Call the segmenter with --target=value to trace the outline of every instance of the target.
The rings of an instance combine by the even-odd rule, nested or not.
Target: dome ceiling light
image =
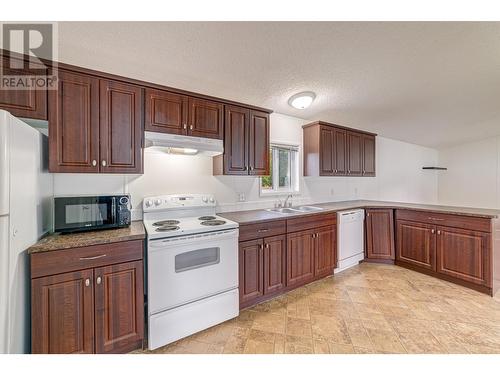
[[[309,107],[315,99],[316,95],[314,92],[308,91],[306,92],[301,92],[294,95],[288,100],[288,104],[293,107],[297,109],[305,109]]]

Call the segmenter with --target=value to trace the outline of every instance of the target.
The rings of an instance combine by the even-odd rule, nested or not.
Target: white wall
[[[214,193],[218,202],[220,211],[262,208],[272,206],[277,197],[263,198],[259,196],[259,177],[227,176],[212,176],[212,158],[197,156],[171,155],[146,151],[145,155],[144,172],[143,176],[130,176],[61,174],[55,175],[55,195],[81,194],[131,193],[134,208],[140,208],[143,197],[161,194],[170,194],[183,192],[200,193]],[[436,172],[422,171],[422,165],[436,165],[438,158],[437,150],[431,149],[378,136],[376,152],[377,177],[308,177],[300,179],[300,196],[293,198],[295,202],[305,203],[359,199],[371,199],[395,201],[436,203],[438,195],[437,176]],[[279,114],[271,114],[271,142],[298,144],[302,151],[302,126],[308,121]],[[245,193],[246,202],[238,203],[238,193]]]
[[[445,149],[439,150],[439,164],[449,169],[439,173],[438,186],[438,196],[440,203],[444,204],[492,208],[500,208],[500,137],[496,137],[460,145]]]

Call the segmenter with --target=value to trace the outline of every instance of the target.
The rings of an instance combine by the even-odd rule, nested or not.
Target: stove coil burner
[[[199,217],[198,220],[203,221],[207,221],[214,220],[217,218],[214,216],[201,216],[203,217]]]
[[[156,230],[158,232],[166,232],[179,230],[180,228],[179,226],[171,225],[161,225],[163,226],[158,226]]]
[[[226,223],[226,221],[220,220],[206,220],[208,221],[203,221],[202,220],[201,225],[210,226],[215,226],[222,225]]]
[[[179,224],[180,222],[177,220],[162,220],[164,221],[159,221],[152,224],[152,225],[156,227],[169,226],[174,226]]]

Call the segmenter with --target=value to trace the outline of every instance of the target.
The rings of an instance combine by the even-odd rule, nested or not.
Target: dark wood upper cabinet
[[[480,285],[491,287],[491,271],[490,248],[490,234],[481,232],[438,226],[436,227],[437,255],[437,272],[441,274],[449,276]]]
[[[188,120],[188,135],[199,137],[222,139],[223,135],[224,108],[223,104],[208,100],[191,97],[189,97],[188,102],[189,113]]]
[[[435,226],[429,224],[413,222],[401,220],[396,220],[397,239],[396,254],[396,260],[403,262],[422,268],[435,271],[436,269],[436,255]]]
[[[347,176],[362,176],[363,168],[363,152],[362,140],[363,136],[359,133],[349,131],[347,134]]]
[[[150,89],[145,89],[145,130],[150,131],[161,132],[182,135],[187,135],[188,111],[188,96],[181,95],[160,90]]]
[[[47,353],[68,354],[76,353],[85,354],[94,353],[94,304],[93,281],[93,269],[86,270],[61,274],[33,279],[31,286],[31,306],[32,313],[31,317],[32,331],[32,353],[39,354]]]
[[[142,173],[143,169],[142,145],[143,133],[143,91],[141,87],[113,81],[101,80],[93,76],[59,70],[58,90],[49,91],[49,156],[49,168],[52,173]]]
[[[224,130],[224,154],[213,157],[213,175],[269,175],[270,131],[269,113],[260,111],[252,110],[243,107],[226,105],[225,107]]]
[[[239,243],[239,281],[240,307],[250,301],[260,298],[264,293],[264,253],[263,240],[260,239],[241,242]]]
[[[248,148],[249,132],[250,110],[241,107],[233,106],[226,106],[225,111],[224,154],[221,158],[223,158],[224,169],[223,174],[232,175],[248,175]]]
[[[264,294],[274,293],[285,288],[286,282],[286,238],[285,234],[280,236],[270,237],[264,239]]]
[[[336,264],[336,226],[331,226],[318,229],[315,234],[315,256],[314,273],[315,277],[322,277],[333,274],[333,270]]]
[[[394,227],[394,213],[392,209],[366,209],[366,255],[368,259],[395,260]]]
[[[367,177],[371,177],[375,176],[375,168],[376,170],[375,161],[375,136],[363,134],[362,138],[363,154],[363,169],[362,174]]]
[[[99,80],[95,77],[59,70],[58,77],[58,89],[49,91],[49,122],[50,126],[49,137],[49,168],[51,172],[92,173],[99,173]]]
[[[269,168],[269,152],[270,136],[269,113],[252,110],[250,112],[248,153],[249,173],[251,175],[267,175],[270,173]]]
[[[47,120],[48,116],[47,109],[47,90],[42,90],[28,89],[26,90],[0,90],[0,109],[3,109],[15,116],[43,120]],[[2,61],[1,65],[2,69],[2,73],[5,77],[22,75],[23,71],[21,70],[11,68],[11,58],[2,55]],[[22,62],[22,60],[12,58],[12,61],[17,61]]]
[[[326,126],[321,126],[319,130],[320,132],[320,147],[319,158],[320,175],[325,176],[331,176],[335,175],[335,141],[334,128]]]
[[[303,126],[304,144],[304,176],[375,176],[375,134],[360,131],[339,126],[334,124],[319,121]]]
[[[111,81],[101,80],[100,85],[100,171],[106,173],[135,173],[139,174],[143,172],[143,154],[142,149],[143,127],[143,89],[138,86]]]
[[[144,331],[143,284],[143,261],[132,262],[112,265],[95,269],[95,339],[96,353],[123,353],[134,349],[141,345]]]

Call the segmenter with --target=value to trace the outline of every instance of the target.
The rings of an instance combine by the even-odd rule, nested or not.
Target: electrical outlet
[[[238,201],[241,202],[245,202],[246,200],[245,193],[241,192],[239,192],[238,195]]]

